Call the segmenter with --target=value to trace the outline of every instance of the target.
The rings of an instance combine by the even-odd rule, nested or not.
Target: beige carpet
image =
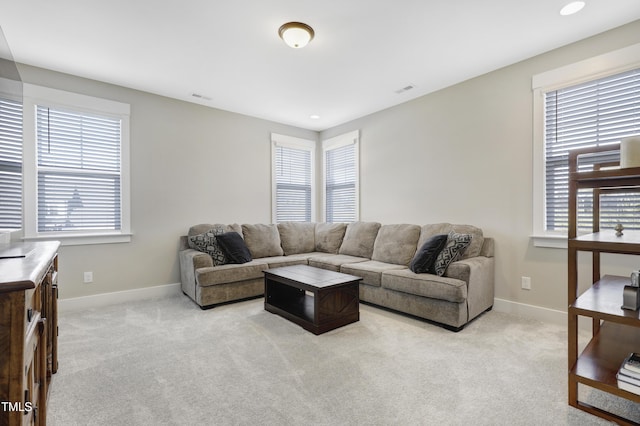
[[[264,311],[262,298],[202,311],[185,296],[170,298],[60,314],[59,326],[59,368],[50,391],[49,425],[449,425],[601,425],[610,423],[566,405],[566,328],[540,323],[492,311],[482,316],[457,334],[428,323],[362,304],[360,322],[317,336],[276,315]],[[622,413],[640,420],[639,405],[602,398],[592,392],[593,403],[613,405]]]

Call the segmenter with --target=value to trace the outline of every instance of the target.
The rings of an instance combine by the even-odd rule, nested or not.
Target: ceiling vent
[[[200,94],[194,93],[192,93],[191,96],[195,98],[207,101],[211,101],[212,99],[210,97],[204,96]]]
[[[410,84],[406,86],[395,91],[396,94],[400,94],[404,92],[408,91],[416,87],[415,86],[414,84]]]

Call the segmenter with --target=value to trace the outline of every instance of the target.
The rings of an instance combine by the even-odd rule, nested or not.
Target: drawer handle
[[[31,322],[33,318],[33,310],[32,308],[28,308],[27,312],[27,316],[28,322]]]

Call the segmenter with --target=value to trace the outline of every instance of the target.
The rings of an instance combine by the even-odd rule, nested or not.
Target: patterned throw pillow
[[[441,276],[446,272],[446,270],[451,263],[459,259],[471,242],[472,236],[469,234],[459,234],[452,231],[448,235],[447,242],[444,248],[438,255],[434,267],[436,275]]]
[[[216,238],[216,236],[220,235],[225,232],[223,227],[215,227],[204,233],[188,237],[188,243],[190,248],[209,254],[213,261],[213,266],[223,265],[229,262],[228,261],[224,253],[220,247]]]

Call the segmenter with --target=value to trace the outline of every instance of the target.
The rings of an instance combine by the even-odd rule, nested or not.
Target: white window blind
[[[614,150],[622,138],[640,134],[640,68],[553,91],[549,91],[544,93],[545,125],[545,207],[546,231],[566,231],[568,227],[568,155],[571,150],[584,148],[610,145]],[[640,193],[616,193],[601,194],[600,209],[600,228],[610,229],[620,222],[628,229],[640,229]],[[578,229],[587,230],[592,229],[591,214],[593,207],[592,190],[585,190],[578,193]],[[580,162],[582,170],[594,169],[595,165],[619,160],[619,152],[608,152],[591,156]]]
[[[275,183],[275,222],[295,221],[308,222],[312,221],[313,213],[313,148],[304,144],[296,146],[274,142],[274,158],[273,171]]]
[[[0,98],[0,229],[18,229],[22,227],[22,141],[23,137],[22,130],[22,103],[14,100]]]
[[[325,221],[330,222],[352,222],[358,220],[358,147],[357,140],[350,135],[344,138],[347,143],[329,144],[324,148],[325,182]]]
[[[36,109],[37,171],[37,232],[121,230],[121,119],[112,117],[38,105]]]

